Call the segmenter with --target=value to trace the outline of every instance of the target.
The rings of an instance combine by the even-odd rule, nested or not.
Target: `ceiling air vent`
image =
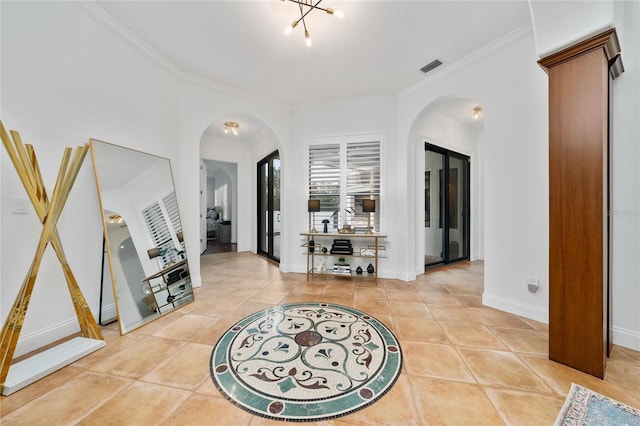
[[[442,65],[442,62],[439,60],[437,59],[424,66],[420,69],[423,73],[427,73],[438,67],[438,66]]]

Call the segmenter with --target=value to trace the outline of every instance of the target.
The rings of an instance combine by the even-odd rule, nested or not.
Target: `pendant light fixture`
[[[478,104],[473,110],[472,118],[476,120],[480,118],[482,113],[482,109]]]
[[[239,124],[236,122],[231,122],[229,121],[224,123],[224,133],[227,134],[231,132],[232,134],[237,136],[238,134]]]
[[[319,10],[331,15],[341,18],[345,16],[341,11],[331,8],[325,8],[318,6],[323,0],[281,0],[284,1],[289,1],[297,4],[300,12],[300,18],[285,28],[284,32],[288,35],[297,27],[300,22],[302,22],[304,30],[304,34],[307,46],[311,47],[312,43],[305,19],[310,12],[314,10]]]

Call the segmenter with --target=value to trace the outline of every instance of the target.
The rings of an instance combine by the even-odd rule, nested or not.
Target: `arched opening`
[[[484,122],[483,111],[476,109],[482,106],[479,101],[463,97],[445,96],[430,103],[418,114],[411,128],[410,137],[414,144],[416,179],[416,205],[421,211],[416,213],[416,220],[413,231],[416,235],[415,258],[416,272],[424,270],[425,265],[438,265],[462,259],[474,260],[483,258],[484,236],[483,222],[484,218],[483,191],[484,171],[483,152]],[[464,203],[468,203],[466,212]]]
[[[215,210],[219,210],[217,220],[224,223],[218,230],[217,238],[222,237],[237,248],[239,252],[246,251],[257,252],[258,228],[258,205],[257,164],[269,154],[275,151],[282,152],[279,141],[272,129],[258,117],[244,113],[229,113],[211,122],[203,132],[200,141],[200,209],[201,217],[200,230],[201,240],[206,242],[211,220],[207,216],[215,216]],[[225,133],[225,122],[238,123],[237,134],[230,132]],[[227,195],[226,206],[216,201],[224,198],[225,190]],[[211,177],[215,182],[213,190],[207,187]],[[201,244],[201,253],[207,245]],[[281,159],[281,168],[284,164],[284,159]],[[217,198],[215,191],[219,191]]]

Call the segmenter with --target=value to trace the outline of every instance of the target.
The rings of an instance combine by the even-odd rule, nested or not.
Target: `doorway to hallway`
[[[424,190],[425,196],[424,245],[424,261],[425,269],[436,266],[469,259],[470,252],[470,157],[425,142],[425,171]]]
[[[200,230],[201,254],[212,254],[233,251],[237,251],[237,196],[238,174],[237,163],[233,163],[206,159],[202,159],[201,166],[200,186],[201,184],[200,199],[201,210],[200,217]]]

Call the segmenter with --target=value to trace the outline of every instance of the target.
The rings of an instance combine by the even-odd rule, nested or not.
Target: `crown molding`
[[[603,49],[606,58],[609,64],[612,77],[614,79],[624,72],[624,68],[620,56],[620,46],[615,27],[594,36],[559,51],[539,60],[538,63],[547,73],[550,68],[575,58],[576,57],[596,49]]]
[[[446,64],[438,68],[418,82],[399,92],[397,96],[400,99],[410,95],[432,84],[438,80],[461,70],[467,68],[508,45],[528,35],[533,34],[532,23],[526,23],[509,33],[478,49],[458,60],[448,65]]]
[[[127,45],[169,73],[176,77],[180,77],[181,71],[172,63],[165,58],[158,52],[146,43],[139,37],[99,6],[93,1],[89,1],[73,0],[71,3],[86,15],[91,18],[102,27],[122,41]]]
[[[257,101],[264,102],[280,106],[289,106],[291,105],[269,98],[258,96],[249,92],[202,77],[185,72],[161,54],[101,7],[94,0],[72,0],[72,4],[89,17],[132,49],[148,59],[182,83],[188,83],[208,88],[230,96],[239,97],[249,101]]]
[[[157,51],[119,21],[103,9],[94,0],[74,0],[70,2],[86,15],[127,45],[148,59],[182,83],[186,83],[208,88],[226,95],[242,98],[249,101],[257,101],[285,107],[293,107],[297,104],[290,104],[254,94],[231,86],[216,82],[210,79],[185,72]],[[450,64],[437,68],[433,73],[422,80],[404,89],[391,98],[400,99],[444,77],[467,67],[518,39],[532,33],[532,23],[528,23],[458,60]]]
[[[235,88],[231,86],[222,84],[209,79],[184,72],[180,72],[177,76],[180,82],[192,84],[214,90],[220,93],[253,102],[259,102],[271,104],[280,107],[290,107],[293,105],[265,97],[256,95],[245,90]]]

